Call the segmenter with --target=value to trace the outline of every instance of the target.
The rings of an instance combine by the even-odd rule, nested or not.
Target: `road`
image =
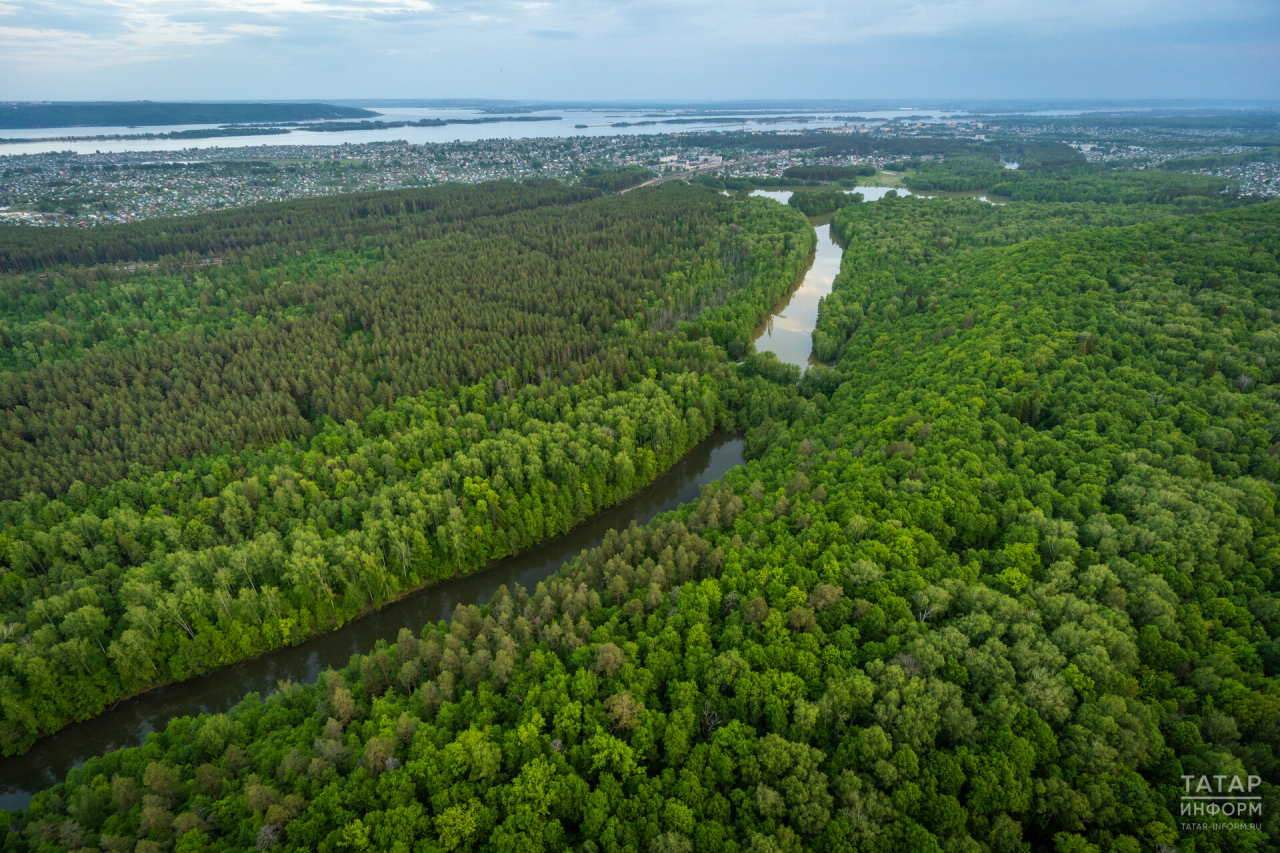
[[[658,185],[673,180],[681,180],[703,172],[716,171],[737,166],[749,165],[771,160],[779,159],[777,153],[769,155],[723,162],[716,164],[709,164],[696,167],[680,172],[662,176],[622,191],[624,193],[634,189]]]

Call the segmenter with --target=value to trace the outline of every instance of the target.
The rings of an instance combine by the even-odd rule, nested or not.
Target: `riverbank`
[[[142,744],[149,733],[163,730],[173,718],[226,712],[250,693],[266,695],[276,690],[280,682],[313,683],[325,669],[341,669],[353,654],[369,652],[379,640],[393,643],[402,627],[418,632],[427,623],[449,618],[459,604],[486,604],[500,587],[519,585],[531,590],[583,550],[598,546],[607,530],[644,523],[697,497],[704,485],[714,482],[743,461],[743,443],[739,437],[717,432],[699,443],[649,484],[623,502],[597,514],[561,536],[473,573],[428,585],[346,623],[340,628],[190,680],[159,685],[123,701],[91,720],[71,724],[37,741],[27,753],[0,760],[0,809],[24,809],[33,794],[63,781],[68,771],[93,756]]]

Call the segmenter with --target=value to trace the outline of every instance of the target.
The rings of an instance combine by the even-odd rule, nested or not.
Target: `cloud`
[[[208,30],[203,24],[186,21],[175,21],[163,14],[142,9],[130,9],[113,22],[114,26],[100,28],[97,33],[57,28],[0,26],[0,53],[7,61],[62,66],[69,65],[118,65],[170,57],[174,48],[222,44],[234,38],[234,33]]]
[[[660,34],[720,33],[740,44],[811,44],[847,43],[852,50],[869,38],[882,36],[959,37],[972,33],[1003,32],[1010,36],[1094,32],[1126,28],[1149,29],[1194,21],[1218,22],[1254,18],[1276,19],[1273,0],[1218,0],[1210,11],[1202,0],[806,0],[739,0],[728,11],[723,0],[622,0],[605,4],[594,0],[562,0],[555,4],[515,2],[515,8],[556,19],[549,27],[636,41]]]
[[[437,10],[436,5],[428,0],[185,0],[107,0],[115,5],[130,7],[143,5],[164,7],[186,15],[196,15],[205,12],[282,16],[287,15],[331,15],[337,17],[359,17],[409,13],[428,13]]]
[[[0,96],[33,97],[56,86],[70,98],[107,83],[88,79],[84,69],[166,61],[176,76],[160,81],[138,70],[131,96],[167,86],[239,96],[245,87],[326,83],[346,91],[392,85],[362,64],[361,57],[388,56],[406,70],[430,67],[432,84],[478,92],[507,57],[526,71],[524,96],[549,88],[542,97],[567,96],[566,90],[654,87],[654,92],[698,86],[715,92],[777,88],[820,64],[827,82],[927,79],[923,91],[954,84],[957,58],[1024,79],[1023,69],[999,65],[1007,56],[1047,68],[1044,50],[1080,51],[1105,43],[1126,45],[1130,58],[1144,46],[1164,46],[1170,53],[1154,65],[1177,71],[1176,47],[1233,44],[1232,62],[1244,63],[1244,45],[1268,41],[1251,68],[1238,70],[1257,87],[1275,65],[1276,0],[1005,0],[737,0],[731,5],[717,0],[0,0]],[[255,40],[273,37],[272,79],[261,76]],[[1054,74],[1064,81],[1086,78],[1091,71],[1067,65]],[[1230,79],[1229,62],[1207,70],[1214,79]],[[419,78],[407,73],[394,78],[398,88]],[[442,56],[424,63],[427,42]],[[900,54],[907,69],[882,59]],[[239,74],[227,74],[228,57],[233,57]],[[559,43],[576,40],[572,56]],[[507,80],[489,91],[503,95]]]
[[[238,34],[264,36],[277,36],[282,32],[282,27],[248,24],[235,24],[223,28],[223,32]]]
[[[114,66],[192,56],[185,48],[226,44],[241,37],[279,37],[285,28],[269,23],[256,23],[251,20],[278,20],[292,15],[350,18],[434,12],[436,5],[428,0],[105,0],[101,4],[71,2],[25,8],[9,0],[0,0],[0,15],[24,13],[24,17],[57,16],[55,26],[0,26],[0,64],[26,63],[41,66]]]
[[[1188,0],[1054,0],[937,0],[928,3],[915,0],[887,0],[883,2],[855,4],[854,11],[858,20],[857,32],[864,36],[942,36],[993,29],[1031,31],[1058,30],[1076,31],[1102,29],[1135,24],[1150,26],[1153,22],[1168,23],[1189,13],[1203,14],[1203,7]],[[816,17],[831,22],[839,13],[823,4],[815,4]],[[1222,0],[1219,10],[1225,13],[1230,6],[1242,5],[1234,0]]]

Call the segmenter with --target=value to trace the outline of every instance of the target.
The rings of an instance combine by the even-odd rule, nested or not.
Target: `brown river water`
[[[0,809],[24,809],[33,793],[61,782],[69,771],[95,755],[142,744],[149,733],[163,729],[173,717],[226,712],[252,691],[266,696],[282,681],[313,683],[324,669],[344,667],[352,655],[368,652],[379,638],[393,643],[402,626],[419,632],[426,623],[449,618],[457,605],[486,603],[501,586],[519,584],[530,590],[581,551],[599,545],[607,531],[643,523],[696,498],[704,485],[719,480],[727,471],[743,462],[743,442],[734,436],[719,433],[705,440],[651,485],[623,503],[592,518],[562,537],[468,576],[437,583],[349,623],[338,630],[195,679],[163,686],[123,701],[94,719],[70,725],[38,741],[27,754],[0,759]],[[813,219],[819,240],[809,269],[798,285],[756,330],[756,346],[804,369],[810,362],[812,331],[816,323],[818,299],[830,292],[842,252],[830,234],[829,217]],[[785,202],[790,192],[756,192]]]

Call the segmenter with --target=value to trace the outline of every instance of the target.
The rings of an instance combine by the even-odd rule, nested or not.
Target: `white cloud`
[[[171,48],[219,44],[234,38],[233,33],[210,31],[203,24],[186,21],[173,21],[164,13],[131,7],[108,27],[96,27],[94,32],[74,30],[57,27],[18,27],[0,26],[0,53],[9,61],[44,61],[114,65],[165,58]]]
[[[248,24],[235,24],[223,28],[223,32],[237,34],[263,36],[277,36],[282,32],[282,27]]]
[[[107,0],[115,5],[131,9],[141,5],[168,8],[170,13],[179,12],[185,15],[197,15],[201,12],[211,12],[268,15],[303,15],[326,14],[344,17],[393,14],[398,13],[425,13],[435,11],[437,7],[428,0]]]
[[[1217,26],[1234,21],[1276,22],[1272,0],[1062,0],[734,0],[557,0],[0,0],[0,46],[0,65],[28,64],[41,69],[82,73],[82,68],[179,58],[198,48],[269,36],[330,49],[353,47],[352,54],[412,55],[424,52],[417,46],[427,28],[463,65],[485,51],[536,58],[564,51],[551,43],[576,36],[582,49],[609,63],[711,56],[717,49],[706,44],[706,34],[715,33],[715,43],[776,55],[793,54],[802,65],[817,48],[853,56],[871,49],[910,44],[912,39],[992,42],[996,52],[1035,39],[1151,31],[1160,28]],[[210,59],[213,51],[193,51]]]
[[[544,24],[556,24],[561,29],[631,40],[653,35],[713,33],[739,43],[776,43],[816,44],[846,42],[854,50],[868,38],[887,36],[962,36],[967,33],[1001,31],[1011,34],[1093,32],[1129,27],[1171,26],[1192,21],[1215,22],[1265,15],[1272,0],[1219,0],[1210,8],[1201,0],[800,0],[738,0],[730,7],[722,0],[620,0],[604,3],[594,0],[561,0],[557,3],[515,2],[508,5],[524,12],[540,14]],[[486,11],[500,6],[494,2],[458,0],[449,10]]]
[[[198,26],[158,22],[152,27],[132,28],[141,24],[141,18],[135,18],[126,24],[131,27],[130,32],[114,36],[99,36],[67,30],[0,26],[0,53],[6,64],[43,65],[59,69],[89,65],[98,66],[118,65],[168,58],[172,47],[223,43],[233,37],[228,34],[206,33]]]
[[[243,21],[224,25],[216,19],[228,16],[277,18],[289,15],[322,15],[347,18],[381,14],[426,13],[436,8],[429,0],[107,0],[93,11],[110,10],[108,18],[89,14],[91,7],[66,6],[58,9],[84,27],[73,29],[64,26],[69,17],[60,17],[61,26],[0,26],[0,63],[66,67],[109,66],[176,58],[190,54],[177,52],[183,48],[224,44],[242,37],[279,36],[283,27]],[[8,0],[0,0],[0,14],[8,15],[25,10]]]

